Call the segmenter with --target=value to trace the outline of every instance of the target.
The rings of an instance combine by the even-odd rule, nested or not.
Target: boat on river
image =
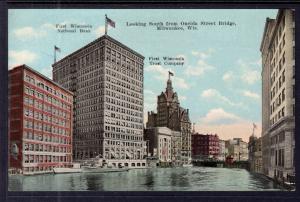
[[[186,167],[193,167],[193,164],[184,164],[181,166]]]
[[[84,162],[81,166],[82,172],[87,173],[99,173],[116,172],[121,172],[128,171],[129,169],[128,167],[120,166],[122,165],[115,166],[109,165],[104,159],[100,158],[95,158],[90,161]]]
[[[116,172],[122,172],[130,170],[128,169],[130,168],[122,167],[118,167],[114,168],[110,167],[92,166],[83,166],[82,169],[83,172],[86,173],[99,173]]]
[[[81,167],[80,169],[80,164],[78,164],[74,163],[73,166],[74,167],[66,168],[62,168],[58,167],[54,168],[53,169],[54,174],[71,173],[81,173],[82,171]]]

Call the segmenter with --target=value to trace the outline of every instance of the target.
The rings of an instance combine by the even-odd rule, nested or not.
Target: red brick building
[[[193,133],[195,134],[192,134],[192,158],[195,159],[200,159],[217,158],[219,154],[219,139],[218,135],[214,134],[216,135],[209,134],[205,135],[197,133]]]
[[[46,77],[36,71],[25,65],[21,65],[9,71],[9,166],[10,170],[27,174],[31,174],[52,172],[52,167],[69,167],[72,163],[72,146],[73,94],[69,91],[64,89]]]

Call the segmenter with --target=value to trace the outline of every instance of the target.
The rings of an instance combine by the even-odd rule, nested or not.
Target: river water
[[[63,174],[50,174],[30,176],[9,176],[9,191],[259,191],[282,190],[282,188],[275,184],[273,182],[261,175],[250,173],[243,169],[214,168],[208,167],[181,167],[179,168],[162,168],[140,169],[132,169],[127,172],[109,173],[85,173]]]

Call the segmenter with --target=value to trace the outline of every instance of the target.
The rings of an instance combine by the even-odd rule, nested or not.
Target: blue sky
[[[151,10],[147,9],[143,10],[98,9],[88,10],[65,10],[53,9],[25,10],[20,9],[16,10],[9,10],[9,68],[24,63],[46,75],[51,77],[51,65],[53,61],[53,45],[60,47],[62,52],[57,54],[58,60],[102,35],[104,31],[104,14],[116,22],[116,27],[108,30],[109,35],[145,56],[144,66],[145,70],[144,90],[145,98],[145,112],[156,109],[156,96],[165,90],[168,70],[172,71],[176,75],[172,78],[174,88],[177,92],[182,106],[190,109],[191,122],[196,123],[196,131],[203,133],[217,133],[223,140],[235,137],[241,137],[246,141],[251,134],[253,121],[259,127],[255,134],[260,137],[261,115],[261,60],[259,48],[263,33],[266,17],[276,18],[277,10],[264,10],[260,9],[242,10],[223,10],[217,9],[203,10],[190,9],[186,10],[164,9]],[[229,21],[234,22],[236,26],[197,26],[198,30],[192,31],[188,30],[164,31],[159,31],[154,27],[148,26],[144,27],[126,26],[126,22],[183,22],[198,21]],[[185,61],[183,66],[150,65],[148,60],[151,56],[163,58],[163,56],[176,57],[184,57]],[[89,33],[58,33],[55,24],[84,24],[92,26]]]

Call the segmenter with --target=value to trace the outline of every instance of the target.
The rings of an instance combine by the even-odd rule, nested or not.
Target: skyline
[[[181,106],[190,109],[190,118],[192,123],[196,123],[196,131],[200,133],[217,133],[221,139],[240,137],[247,141],[252,131],[252,122],[259,126],[256,132],[257,137],[261,128],[261,67],[259,47],[263,33],[264,25],[266,17],[276,18],[277,10],[203,10],[198,13],[187,10],[135,10],[135,14],[128,10],[91,10],[87,12],[71,9],[66,12],[62,10],[50,10],[46,12],[39,10],[19,10],[9,10],[9,68],[24,63],[39,71],[43,74],[51,78],[51,65],[53,61],[53,48],[55,44],[62,52],[57,54],[58,60],[94,40],[104,33],[104,14],[116,22],[116,28],[108,29],[108,34],[125,45],[145,56],[144,74],[145,78],[144,87],[144,114],[156,108],[156,98],[165,89],[169,69],[176,74],[172,77],[174,89],[178,94]],[[222,27],[200,27],[202,30],[192,31],[158,31],[149,26],[126,26],[127,22],[134,22],[139,21],[143,22],[176,21],[216,21],[224,18],[225,15],[228,21],[236,22],[236,26]],[[69,23],[92,25],[91,33],[57,33],[56,24],[71,24]],[[183,57],[185,62],[183,67],[173,67],[149,64],[149,57]],[[82,16],[90,17],[88,20],[82,20]],[[40,13],[44,14],[39,18],[34,17]],[[238,46],[234,40],[239,40]],[[131,37],[137,35],[142,37]],[[158,46],[154,44],[163,44]]]

